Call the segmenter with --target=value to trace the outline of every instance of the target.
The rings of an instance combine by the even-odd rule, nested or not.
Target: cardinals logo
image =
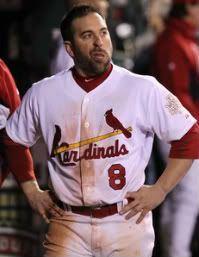
[[[113,143],[107,146],[101,146],[96,143],[100,142],[108,138],[114,137],[123,134],[127,138],[132,137],[132,127],[125,128],[121,122],[113,114],[113,110],[111,109],[105,112],[105,121],[114,131],[110,132],[90,138],[85,139],[80,141],[69,144],[66,142],[61,142],[61,136],[62,138],[61,129],[58,125],[55,125],[55,131],[52,148],[51,155],[52,158],[57,156],[59,161],[61,165],[66,166],[74,166],[78,162],[83,159],[87,160],[96,159],[102,159],[115,157],[123,155],[127,155],[129,152],[125,144],[120,143],[119,139],[117,137],[113,142]],[[87,146],[83,152],[80,157],[78,149],[83,146]]]
[[[130,138],[132,135],[132,134],[128,129],[124,127],[120,121],[113,115],[113,110],[111,109],[107,111],[106,110],[105,117],[106,122],[112,129],[113,127],[113,131],[121,130],[124,135],[126,138]]]

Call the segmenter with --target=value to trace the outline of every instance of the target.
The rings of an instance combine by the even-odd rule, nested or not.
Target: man
[[[52,50],[50,66],[50,74],[53,75],[59,72],[64,69],[67,69],[71,68],[74,64],[73,59],[66,53],[61,35],[59,30],[58,29],[54,29],[55,35],[56,40],[53,40],[53,44],[55,45]],[[71,1],[67,1],[67,6],[68,4],[69,10],[73,6],[78,4],[85,3],[90,4],[96,7],[106,19],[108,15],[109,1],[107,0],[69,0]]]
[[[198,121],[199,115],[199,68],[198,55],[199,51],[198,46],[197,31],[199,27],[199,0],[173,0],[169,16],[166,22],[164,32],[158,38],[154,46],[153,67],[155,77],[173,93],[177,96],[182,103]],[[173,257],[177,256],[188,257],[192,256],[190,247],[194,229],[199,211],[199,198],[195,196],[199,194],[199,161],[195,160],[188,173],[171,194],[167,198],[162,208],[161,223],[165,252],[165,256]],[[163,155],[166,160],[169,152],[169,145],[160,143],[160,149]]]
[[[151,256],[154,243],[151,210],[158,206],[186,173],[194,158],[199,158],[199,130],[195,120],[176,98],[153,78],[136,75],[111,63],[112,55],[112,44],[104,17],[92,6],[80,5],[74,7],[63,19],[61,25],[61,31],[66,50],[73,59],[75,64],[73,68],[41,81],[32,86],[24,97],[21,106],[8,121],[6,126],[8,135],[16,142],[30,147],[42,136],[48,150],[49,183],[52,193],[57,197],[57,204],[62,211],[61,215],[52,214],[45,242],[45,256],[49,257],[84,256]],[[172,148],[167,168],[155,184],[151,186],[144,186],[145,175],[144,171],[149,159],[153,140],[154,132],[162,139],[169,141],[178,140],[183,146],[183,153],[177,141]],[[46,213],[51,211],[46,209]]]

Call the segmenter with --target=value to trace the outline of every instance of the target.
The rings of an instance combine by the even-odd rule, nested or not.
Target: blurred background
[[[35,82],[58,71],[56,61],[58,50],[62,44],[60,40],[59,25],[61,19],[63,15],[68,8],[68,1],[64,0],[0,0],[0,56],[9,67],[14,77],[21,96],[22,97],[30,86]],[[157,35],[163,28],[162,19],[167,15],[170,4],[170,0],[109,0],[109,6],[107,20],[114,46],[113,62],[135,72],[142,74],[148,74],[148,69],[150,61],[150,47],[153,43]],[[24,196],[12,178],[11,177],[5,182],[0,194],[0,256],[4,257],[8,256],[27,257],[38,257],[42,256],[42,249],[41,244],[46,228],[46,226],[40,218],[30,209]],[[46,188],[47,174],[47,169],[45,161],[46,156],[44,147],[42,142],[38,142],[33,148],[32,151],[35,164],[36,175],[42,188]],[[157,176],[156,170],[162,170],[163,165],[155,148],[154,150],[154,157],[147,168],[147,183],[153,183]],[[161,257],[161,244],[159,228],[159,213],[160,207],[154,211],[154,223],[156,234],[156,243],[154,251],[154,256]],[[198,256],[199,252],[199,232],[196,223],[196,228],[194,232],[191,248],[193,256]]]

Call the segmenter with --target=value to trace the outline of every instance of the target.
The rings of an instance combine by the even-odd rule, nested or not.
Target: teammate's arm
[[[154,185],[150,186],[145,185],[135,192],[128,192],[126,196],[128,200],[128,204],[121,210],[120,214],[127,214],[125,219],[129,219],[135,215],[139,213],[140,214],[137,223],[140,223],[148,212],[157,207],[164,200],[166,196],[178,183],[182,179],[189,169],[194,159],[199,159],[199,127],[197,123],[179,140],[171,143],[170,157],[168,160],[167,165],[165,169],[162,174]]]
[[[60,214],[60,209],[56,207],[50,195],[48,190],[41,190],[35,177],[33,160],[29,149],[26,147],[16,143],[11,140],[4,131],[4,142],[5,162],[9,169],[13,174],[18,183],[22,189],[32,209],[39,213],[46,223],[49,223],[49,213]]]

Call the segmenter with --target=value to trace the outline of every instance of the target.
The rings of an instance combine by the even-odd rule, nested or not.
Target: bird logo
[[[113,128],[114,132],[116,130],[121,130],[124,135],[126,138],[130,138],[132,135],[132,134],[128,129],[124,127],[120,121],[119,122],[118,118],[113,115],[113,110],[111,109],[107,111],[106,110],[105,117],[106,123],[112,128]]]

